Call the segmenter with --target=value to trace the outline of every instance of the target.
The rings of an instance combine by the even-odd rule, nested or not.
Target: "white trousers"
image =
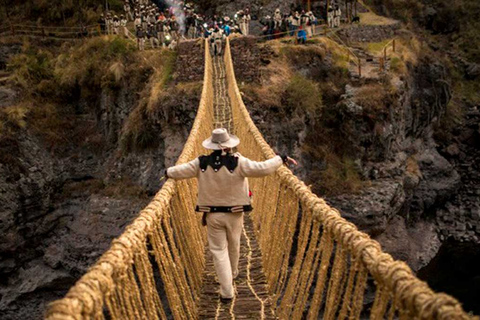
[[[312,26],[307,26],[305,27],[308,37],[310,37],[310,39],[313,35]]]
[[[246,36],[249,34],[249,28],[248,23],[241,22],[240,25],[240,29],[243,35]]]
[[[333,15],[329,13],[327,18],[328,26],[329,28],[333,28],[335,23],[334,24],[334,19]]]
[[[211,45],[212,55],[215,55],[215,52],[217,55],[221,55],[222,51],[222,45],[223,47],[222,40],[215,40]]]
[[[212,253],[216,272],[220,285],[220,295],[224,298],[233,298],[234,294],[233,284],[233,280],[238,274],[238,266],[240,251],[240,240],[243,229],[243,213],[209,213],[207,216],[207,225],[209,249]]]
[[[336,27],[340,27],[340,16],[338,16],[334,18],[334,26]]]
[[[138,38],[137,41],[138,45],[138,49],[141,51],[143,51],[145,47],[145,39],[143,38]]]

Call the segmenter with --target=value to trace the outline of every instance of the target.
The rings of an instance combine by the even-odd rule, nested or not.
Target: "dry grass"
[[[392,88],[382,84],[377,83],[373,84],[369,84],[362,87],[357,91],[354,100],[357,104],[363,107],[365,114],[374,119],[378,119],[383,117],[388,114],[388,107],[395,101],[393,97],[395,93]]]
[[[263,72],[264,76],[262,79],[262,85],[258,86],[254,86],[254,90],[257,97],[261,97],[263,104],[271,106],[280,107],[282,106],[281,97],[285,89],[285,86],[289,81],[292,78],[293,72],[289,67],[285,60],[274,60]]]
[[[152,84],[147,105],[148,112],[153,112],[158,105],[165,87],[171,79],[176,59],[176,55],[173,51],[169,50],[162,50],[161,54],[156,53],[155,56],[150,56],[149,63],[150,65],[154,65],[154,73],[150,80]]]
[[[19,129],[24,129],[27,124],[26,119],[28,114],[30,110],[30,106],[24,103],[20,104],[14,105],[3,108],[0,109],[0,140],[3,139],[14,136],[15,132]]]
[[[61,86],[66,87],[73,87],[77,85],[99,89],[112,86],[117,86],[119,81],[122,79],[125,73],[125,64],[135,61],[134,55],[135,47],[130,41],[117,37],[100,37],[90,39],[80,46],[74,47],[68,53],[60,55],[56,61],[54,70],[55,76]]]
[[[364,184],[359,174],[355,168],[354,162],[348,158],[340,158],[334,154],[330,154],[325,158],[326,164],[327,162],[326,168],[321,174],[320,189],[322,193],[329,195],[334,195],[346,193],[358,193]]]
[[[407,72],[407,68],[405,62],[400,58],[395,56],[391,58],[390,65],[390,70],[397,74],[406,74]]]
[[[360,23],[364,25],[391,25],[396,23],[399,21],[382,16],[377,15],[371,11],[370,12],[360,13],[358,14],[360,18]]]
[[[307,142],[302,145],[302,152],[324,164],[324,168],[320,170],[316,169],[312,170],[309,174],[307,182],[313,184],[315,192],[321,195],[333,196],[345,193],[356,193],[360,191],[367,182],[363,181],[351,157],[345,154],[340,150],[335,137],[327,130],[324,128],[307,137]]]
[[[422,178],[422,175],[421,170],[418,164],[418,161],[415,155],[411,155],[407,160],[406,165],[406,171],[410,174],[419,178]]]
[[[319,38],[320,42],[325,48],[326,51],[331,54],[337,67],[345,69],[348,69],[348,65],[350,60],[354,58],[349,52],[347,48],[335,41],[329,38],[325,37]]]
[[[286,106],[294,109],[299,109],[304,112],[309,113],[313,115],[318,113],[322,108],[322,94],[317,83],[302,76],[296,73],[291,79],[285,90],[284,96],[284,100],[287,105]]]
[[[365,49],[372,54],[376,56],[378,56],[383,55],[383,51],[385,47],[387,44],[391,44],[392,39],[386,39],[386,40],[379,42],[370,42],[366,44],[365,45]],[[390,45],[389,49],[391,47]]]
[[[345,85],[348,80],[346,70],[348,66],[348,55],[344,48],[328,38],[320,37],[317,43],[307,46],[301,46],[286,44],[279,41],[268,42],[275,53],[269,65],[261,69],[260,85],[246,84],[241,88],[245,95],[247,100],[251,100],[255,107],[265,112],[270,116],[274,115],[279,122],[289,122],[292,118],[299,117],[308,123],[305,138],[301,146],[302,153],[314,163],[321,163],[323,168],[313,170],[309,174],[308,183],[312,184],[314,191],[320,194],[333,195],[348,192],[357,192],[362,188],[364,183],[353,162],[352,149],[342,135],[341,129],[335,119],[336,115],[326,115],[334,112],[335,106],[344,90]],[[308,78],[301,72],[309,69]],[[321,67],[309,67],[310,63]]]
[[[111,75],[115,80],[116,83],[118,83],[124,78],[125,74],[125,66],[122,62],[118,61],[115,62],[110,65],[109,70],[109,71]]]
[[[11,58],[7,66],[8,70],[12,72],[12,79],[26,91],[30,93],[34,92],[38,84],[45,79],[51,79],[53,76],[53,57],[50,52],[40,49],[38,50],[33,47],[27,42],[22,46],[22,53],[16,55]]]
[[[416,65],[420,56],[427,50],[424,46],[424,44],[419,41],[416,37],[412,37],[408,39],[405,38],[401,39],[396,39],[395,52],[392,52],[392,48],[390,47],[388,52],[389,56],[394,58],[396,57],[401,60],[405,64],[409,63],[414,66]]]

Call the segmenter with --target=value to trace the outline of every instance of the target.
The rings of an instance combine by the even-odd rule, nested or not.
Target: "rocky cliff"
[[[115,86],[96,90],[86,83],[76,83],[71,90],[79,94],[62,112],[61,116],[71,121],[71,125],[56,127],[47,133],[64,134],[60,141],[47,137],[35,127],[40,123],[32,109],[24,117],[25,125],[15,127],[8,118],[1,118],[10,132],[3,131],[0,140],[0,197],[3,203],[0,212],[0,319],[41,319],[47,302],[62,297],[66,291],[109,246],[112,239],[120,234],[125,227],[147,203],[149,199],[161,186],[159,180],[166,165],[172,165],[178,156],[194,119],[199,100],[203,75],[203,50],[198,42],[186,42],[180,46],[174,57],[169,79],[162,88],[157,100],[152,102],[150,116],[143,119],[132,118],[135,114],[144,112],[143,96],[150,93],[158,80],[155,71],[156,65],[139,66],[138,62],[149,56],[134,55],[134,60],[123,65],[131,74]],[[13,73],[0,87],[2,112],[14,109],[27,94],[15,79],[15,70],[3,69],[6,75]],[[132,121],[144,126],[154,143],[148,148],[127,150],[125,142],[129,133],[129,125]],[[0,67],[10,64],[13,56],[22,52],[21,46],[15,43],[2,47]],[[58,124],[53,122],[54,113],[41,120],[49,122],[49,128]],[[134,140],[133,144],[140,145],[140,141]]]
[[[450,116],[454,96],[452,75],[440,56],[418,53],[414,63],[407,62],[406,72],[398,73],[391,71],[361,80],[350,72],[338,67],[334,53],[325,42],[313,43],[304,48],[293,48],[283,45],[254,43],[252,39],[232,41],[236,72],[247,105],[255,121],[271,145],[295,155],[300,159],[301,166],[295,171],[346,218],[380,242],[385,250],[398,259],[405,261],[437,290],[450,292],[463,301],[467,309],[479,312],[473,298],[466,293],[475,291],[471,285],[466,289],[454,289],[453,281],[441,281],[449,278],[442,273],[448,254],[453,258],[453,247],[461,243],[459,250],[472,257],[458,260],[464,266],[455,269],[462,284],[478,278],[478,273],[466,265],[478,260],[477,248],[480,240],[478,209],[478,164],[479,154],[478,107],[463,104],[460,108],[466,112],[465,121],[456,122],[455,138],[446,142],[438,133],[449,130],[442,123],[456,121]],[[323,105],[316,110],[304,109],[299,105],[291,107],[285,90],[297,75],[314,82],[321,91],[322,99],[316,103]],[[383,41],[385,36],[411,37],[403,31],[398,31],[387,31],[374,34],[375,41]],[[349,163],[358,176],[359,188],[343,183],[351,178]],[[343,35],[345,41],[359,42],[356,34],[346,31]],[[340,169],[329,170],[341,161]],[[300,99],[308,100],[309,90]],[[462,255],[456,251],[455,259]]]

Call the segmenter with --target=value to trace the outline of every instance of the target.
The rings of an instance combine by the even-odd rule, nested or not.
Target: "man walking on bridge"
[[[197,158],[188,163],[166,169],[166,177],[178,180],[197,177],[198,181],[198,198],[196,211],[204,213],[203,221],[207,226],[209,248],[212,253],[216,272],[220,285],[220,298],[222,302],[229,302],[234,296],[233,280],[238,276],[238,266],[240,251],[240,239],[243,229],[243,213],[252,211],[251,198],[247,177],[262,177],[272,174],[283,164],[298,164],[295,160],[286,156],[277,156],[264,162],[256,162],[242,156],[238,153],[231,153],[232,148],[238,146],[240,142],[239,138],[223,129],[214,129],[211,137],[203,142],[204,147],[213,151],[210,155]]]

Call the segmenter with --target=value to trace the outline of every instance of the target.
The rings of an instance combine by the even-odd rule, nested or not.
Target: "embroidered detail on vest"
[[[212,167],[212,169],[217,173],[224,165],[232,174],[238,165],[238,157],[231,154],[223,155],[219,152],[214,152],[207,156],[199,156],[200,166],[201,172],[205,172],[208,166]]]

